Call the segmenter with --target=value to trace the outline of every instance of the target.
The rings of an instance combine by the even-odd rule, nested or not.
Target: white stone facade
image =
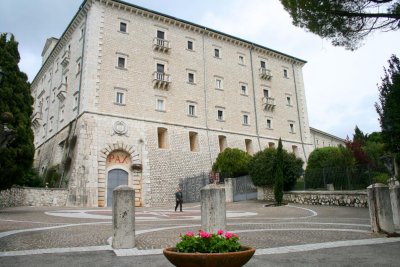
[[[107,206],[109,178],[110,171],[118,169],[128,174],[128,185],[136,189],[136,204],[149,206],[173,202],[175,189],[181,178],[209,171],[219,152],[226,147],[237,147],[252,154],[267,147],[277,145],[278,139],[282,138],[284,148],[305,160],[313,149],[309,126],[302,71],[305,61],[207,28],[128,4],[110,0],[86,0],[52,51],[45,53],[46,59],[41,69],[33,81],[31,89],[35,102],[33,120],[36,147],[35,166],[43,172],[46,168],[59,164],[64,167],[63,176],[69,187],[68,205],[85,206]]]
[[[314,149],[318,148],[329,147],[337,147],[341,145],[345,147],[345,140],[343,139],[330,134],[314,128],[310,127],[311,139],[312,144]]]

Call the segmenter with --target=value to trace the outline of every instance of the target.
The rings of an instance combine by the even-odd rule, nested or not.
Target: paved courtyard
[[[113,250],[110,245],[112,231],[111,210],[104,208],[87,209],[64,207],[25,207],[9,208],[0,210],[0,266],[154,266],[173,266],[162,256],[162,248],[173,246],[179,239],[179,235],[188,231],[197,231],[200,227],[200,203],[184,204],[184,212],[174,212],[173,207],[136,208],[136,248],[128,250]],[[256,255],[245,266],[352,266],[356,265],[371,266],[400,266],[400,238],[387,238],[383,235],[373,234],[370,230],[368,209],[360,208],[321,206],[309,206],[293,204],[279,207],[265,207],[266,202],[256,201],[247,201],[227,204],[227,230],[239,234],[242,244],[257,247]]]

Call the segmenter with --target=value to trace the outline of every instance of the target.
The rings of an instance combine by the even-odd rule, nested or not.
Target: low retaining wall
[[[283,201],[289,202],[310,205],[318,205],[360,207],[364,208],[368,207],[368,199],[366,191],[290,191],[288,192],[284,192]],[[258,188],[258,199],[263,200],[274,201],[273,189],[269,188]]]
[[[41,188],[19,187],[14,187],[7,190],[0,191],[0,208],[6,207],[25,206],[65,206],[67,201],[68,189],[48,188]]]

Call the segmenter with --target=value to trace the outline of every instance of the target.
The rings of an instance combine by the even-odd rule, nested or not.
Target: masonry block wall
[[[208,172],[220,151],[227,147],[239,148],[252,154],[267,147],[274,147],[281,137],[285,149],[306,160],[312,149],[302,72],[305,61],[198,25],[177,19],[132,5],[110,0],[86,0],[55,46],[54,39],[50,39],[45,54],[46,58],[40,71],[32,83],[32,94],[35,99],[35,116],[33,117],[36,149],[35,166],[43,172],[49,167],[59,163],[63,167],[68,159],[71,163],[67,172],[69,193],[67,205],[86,206],[105,206],[109,197],[112,170],[119,169],[127,178],[126,184],[135,187],[136,204],[148,206],[173,203],[173,194],[180,179],[203,172]],[[66,146],[71,139],[76,141],[74,148]]]

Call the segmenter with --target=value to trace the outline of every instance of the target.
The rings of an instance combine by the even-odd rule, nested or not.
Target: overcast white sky
[[[309,114],[310,126],[330,133],[342,138],[351,137],[356,124],[365,134],[380,130],[378,119],[374,104],[378,99],[377,85],[383,76],[383,68],[392,54],[400,55],[400,32],[377,33],[365,40],[365,45],[353,53],[342,48],[330,46],[330,42],[292,25],[290,16],[283,9],[279,0],[191,0],[126,0],[124,1],[206,26],[302,59],[308,62],[303,69],[304,80]],[[31,82],[41,66],[41,53],[47,37],[60,37],[83,1],[79,0],[0,0],[0,32],[12,32],[19,43],[19,50],[21,58],[20,69],[27,74]]]

